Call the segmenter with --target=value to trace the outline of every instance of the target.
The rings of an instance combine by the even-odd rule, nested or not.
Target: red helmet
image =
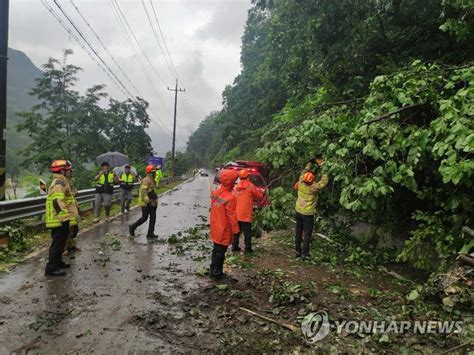
[[[52,163],[50,168],[51,172],[56,173],[58,173],[62,171],[63,170],[72,170],[72,165],[69,161],[60,159],[62,160],[54,160]]]
[[[157,170],[157,168],[153,165],[148,165],[145,170],[146,172],[146,174],[150,174],[150,173],[158,171]]]
[[[240,179],[247,179],[250,175],[250,171],[247,169],[243,169],[239,171],[239,175]]]
[[[312,172],[306,172],[303,176],[303,182],[305,182],[307,184],[312,184],[315,180],[315,174]]]

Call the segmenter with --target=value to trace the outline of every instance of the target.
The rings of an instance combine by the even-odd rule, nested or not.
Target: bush
[[[327,157],[323,172],[330,173],[331,184],[323,193],[319,209],[324,214],[343,214],[393,229],[407,238],[405,250],[399,255],[399,259],[427,269],[431,267],[432,252],[447,264],[468,241],[461,233],[461,228],[472,223],[474,175],[474,114],[472,103],[474,99],[474,66],[446,70],[436,65],[415,61],[412,65],[389,76],[378,76],[371,82],[369,96],[348,104],[330,105],[317,110],[310,106],[302,112],[301,105],[287,108],[278,116],[265,138],[268,143],[258,151],[257,158],[271,165],[275,175],[303,164],[318,153]],[[281,217],[271,209],[264,214],[276,221]],[[291,188],[288,180],[286,187]]]

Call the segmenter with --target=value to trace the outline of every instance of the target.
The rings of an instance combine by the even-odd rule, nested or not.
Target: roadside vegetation
[[[48,246],[51,241],[50,232],[46,230],[41,221],[32,219],[10,224],[2,227],[0,230],[4,233],[9,236],[9,244],[0,248],[0,271],[7,271],[16,264],[25,260],[25,259]],[[79,223],[80,230],[90,227],[95,224],[93,223],[94,216],[90,204],[81,205],[82,217]],[[163,186],[158,189],[158,195],[172,189],[183,181],[175,181]],[[116,202],[112,206],[110,217],[118,216],[121,212],[120,204]],[[131,203],[131,207],[137,206],[137,199],[135,196]]]
[[[474,5],[470,2],[445,0],[415,1],[279,1],[255,0],[248,14],[241,52],[242,73],[223,91],[224,109],[209,115],[188,141],[187,159],[200,165],[218,166],[229,160],[248,159],[261,161],[269,165],[272,205],[257,214],[257,227],[266,231],[285,229],[292,223],[295,196],[292,187],[305,163],[317,154],[322,154],[327,162],[318,174],[329,173],[330,184],[321,194],[318,205],[318,232],[352,251],[346,257],[348,262],[378,264],[388,260],[418,270],[427,289],[416,294],[425,296],[430,284],[456,271],[458,255],[472,252],[474,245],[471,231],[474,206],[474,51],[470,44],[474,39]],[[336,262],[341,251],[337,250],[315,251],[312,259],[322,257],[325,262]],[[459,286],[473,304],[472,288],[460,279]],[[452,298],[444,300],[451,305]]]

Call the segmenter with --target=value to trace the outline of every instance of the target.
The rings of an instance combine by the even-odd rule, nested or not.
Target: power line
[[[60,17],[58,13],[48,4],[47,4],[45,0],[41,0],[43,4],[46,8],[58,22],[66,31],[88,55],[97,65],[109,78],[114,85],[126,96],[127,96],[126,92],[123,89],[115,80],[110,74],[94,56],[92,52],[81,42],[79,37],[66,25]]]
[[[106,53],[107,53],[114,63],[119,69],[123,75],[130,84],[135,90],[138,94],[139,96],[144,97],[141,93],[129,78],[122,68],[117,62],[114,57],[107,48],[96,31],[95,31],[76,5],[73,0],[69,0],[74,7],[80,16],[95,36],[102,47]],[[171,134],[164,124],[163,122],[163,127],[159,126],[157,127],[164,129],[171,137]],[[150,106],[150,109],[154,115],[159,116],[153,111]],[[151,121],[157,125],[157,123],[153,120]],[[159,120],[157,116],[156,119],[158,119]]]
[[[140,44],[131,27],[125,17],[117,1],[115,0],[111,0],[112,7],[114,11],[114,15],[116,19],[119,23],[121,29],[128,41],[130,46],[135,53],[143,70],[147,80],[149,81],[154,89],[157,93],[159,95],[158,91],[153,82],[141,59],[140,55],[138,51],[135,47],[132,37],[135,41],[137,47],[138,47],[152,69],[160,80],[164,83],[161,77],[154,67]],[[171,136],[171,132],[166,128],[167,133]],[[158,120],[165,126],[166,126],[161,120],[157,117]]]
[[[140,56],[131,38],[121,17],[119,12],[115,7],[113,0],[110,0],[114,16],[119,25],[121,31],[125,38],[128,43],[133,55],[134,55],[142,70],[146,79],[149,81],[153,88],[158,92],[154,84],[151,80],[150,75],[146,69]]]
[[[98,41],[104,50],[109,56],[113,62],[128,82],[140,96],[141,96],[138,89],[135,86],[129,78],[128,76],[122,68],[117,62],[114,57],[107,48],[97,33],[92,27],[76,5],[73,0],[70,0],[71,3],[84,22],[85,22],[88,27],[95,36]]]
[[[163,84],[165,87],[166,85],[161,76],[153,65],[150,60],[140,43],[132,29],[127,20],[121,9],[119,4],[118,4],[117,0],[112,0],[115,4],[121,15],[126,25],[135,41],[138,47],[141,51],[144,57],[152,69],[155,74]]]
[[[153,4],[152,0],[150,0],[150,2],[154,15],[156,21],[160,32],[161,36],[163,42],[167,53],[173,67],[176,77],[179,77],[178,73],[174,64],[167,45],[161,28],[156,12]]]
[[[132,98],[134,98],[127,88],[110,68],[101,57],[89,42],[78,28],[74,23],[70,17],[69,17],[56,0],[54,0],[54,2],[64,16],[75,30],[95,55],[98,58],[111,74],[124,89],[127,94]]]
[[[59,15],[45,0],[41,0],[42,3],[58,22],[66,31],[89,56],[97,65],[109,78],[114,85],[126,96],[127,94],[123,89],[116,81],[116,75],[112,76],[110,73],[111,70],[106,70],[101,62],[99,62],[91,51],[82,43],[80,39],[64,22]],[[172,136],[171,134],[164,124],[161,126],[153,119],[156,118],[150,115],[151,121],[153,123],[159,128],[164,130],[171,138]],[[132,97],[128,91],[128,95],[131,96],[132,100],[134,100],[133,95]],[[149,109],[156,115],[151,108]]]
[[[160,49],[160,51],[170,72],[172,76],[174,76],[173,71],[166,56],[165,51],[162,46],[159,39],[155,29],[153,25],[152,20],[145,5],[145,4],[144,0],[141,1],[141,2],[144,9],[149,23],[152,30],[157,43]]]

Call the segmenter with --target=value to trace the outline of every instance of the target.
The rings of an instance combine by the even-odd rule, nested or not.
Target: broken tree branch
[[[251,310],[247,309],[243,307],[238,307],[242,310],[252,315],[265,320],[281,326],[289,330],[294,332],[298,331],[298,328],[290,324],[278,321],[273,319],[257,313]]]
[[[363,123],[364,125],[368,125],[372,123],[380,121],[386,119],[390,117],[406,110],[418,107],[424,106],[426,104],[424,103],[420,103],[418,104],[414,104],[402,107],[394,111],[377,117],[373,119]]]
[[[342,244],[338,242],[320,233],[315,233],[315,235],[331,243],[338,245]]]
[[[341,101],[331,102],[320,105],[313,108],[313,114],[316,110],[320,109],[333,106],[342,105],[357,102],[365,100],[365,98],[357,98],[353,99],[345,100]]]
[[[465,226],[462,228],[462,232],[465,234],[466,234],[471,237],[474,237],[474,230],[467,226]]]
[[[474,267],[474,258],[471,257],[466,255],[459,255],[457,258],[459,261],[470,266]]]
[[[286,170],[280,175],[276,178],[272,180],[268,183],[268,187],[271,187],[274,183],[278,181],[282,178],[287,174],[289,173],[297,170],[301,168],[299,167],[294,167]]]
[[[399,274],[382,266],[379,266],[379,270],[383,271],[384,273],[404,282],[408,282],[413,284],[417,284],[415,282],[411,280],[406,278]]]

